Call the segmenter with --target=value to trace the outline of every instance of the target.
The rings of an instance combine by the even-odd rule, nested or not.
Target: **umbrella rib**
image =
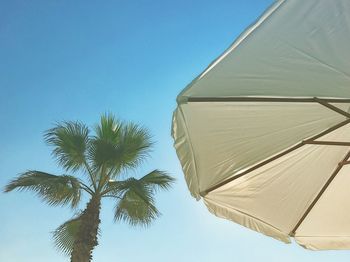
[[[322,145],[326,145],[343,146],[350,146],[350,142],[332,141],[319,141],[305,140],[304,143],[307,144]]]
[[[346,119],[346,120],[339,123],[308,139],[309,140],[302,141],[272,157],[265,160],[247,169],[242,172],[223,181],[199,193],[203,197],[214,190],[219,188],[230,182],[255,170],[291,152],[299,148],[308,143],[321,137],[342,127],[349,123],[350,123],[350,119]]]
[[[315,97],[311,99],[309,98],[277,98],[255,97],[189,97],[187,102],[240,102],[244,101],[249,102],[316,102],[325,107],[337,113],[346,117],[347,119],[333,126],[310,138],[302,141],[287,149],[247,169],[242,172],[227,179],[199,193],[203,197],[214,190],[215,190],[263,166],[291,152],[296,150],[304,145],[310,144],[321,145],[350,146],[350,142],[330,141],[314,141],[317,139],[350,123],[350,113],[347,112],[329,103],[349,103],[350,99],[322,99]],[[296,231],[311,211],[326,190],[340,171],[344,165],[350,164],[350,152],[349,150],[342,160],[338,164],[333,172],[302,216],[289,234],[290,236],[294,237]]]
[[[300,218],[298,222],[293,229],[289,234],[289,235],[294,237],[296,231],[318,201],[328,187],[340,171],[344,165],[345,164],[347,163],[350,156],[350,150],[345,156],[341,162],[339,162],[336,168],[333,172],[332,174],[325,184],[315,198],[311,204],[304,213],[302,217]]]
[[[212,191],[230,182],[255,170],[297,149],[306,144],[332,145],[343,146],[350,146],[349,142],[318,141],[315,140],[333,131],[334,131],[350,122],[350,113],[344,111],[339,108],[328,103],[331,102],[349,103],[350,101],[349,99],[321,99],[317,97],[309,98],[281,98],[259,97],[189,97],[187,102],[222,102],[229,101],[233,102],[244,101],[267,102],[316,102],[346,117],[346,120],[336,125],[331,127],[320,133],[306,140],[302,141],[280,153],[269,158],[251,167],[244,171],[221,182],[199,193],[203,197]]]
[[[347,112],[342,110],[339,108],[328,103],[328,101],[324,99],[320,99],[316,97],[313,98],[313,99],[320,104],[340,114],[348,118],[350,118],[350,113]]]
[[[313,102],[320,102],[313,98],[306,98],[274,97],[188,97],[186,102],[304,102],[308,103]],[[346,98],[323,98],[321,99],[317,98],[317,99],[327,103],[350,103],[350,99]]]

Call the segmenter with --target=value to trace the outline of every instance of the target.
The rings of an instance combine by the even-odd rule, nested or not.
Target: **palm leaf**
[[[54,147],[52,154],[58,160],[59,164],[63,166],[67,170],[76,170],[85,164],[86,159],[85,157],[85,153],[89,143],[89,129],[83,124],[79,122],[63,122],[62,124],[58,124],[53,128],[48,130],[45,134],[45,139],[48,144]]]
[[[54,175],[43,172],[37,171],[29,171],[24,173],[15,179],[10,182],[5,188],[4,192],[9,192],[15,189],[22,190],[29,190],[33,191],[46,202],[50,205],[56,206],[57,205],[65,205],[70,203],[72,207],[76,207],[79,202],[81,195],[80,183],[78,179],[72,176],[65,175],[59,176]]]
[[[150,187],[154,190],[160,189],[167,190],[171,187],[172,183],[176,180],[174,178],[168,175],[167,174],[166,172],[158,170],[153,170],[153,171],[141,178],[140,181],[141,181]]]
[[[68,221],[67,221],[61,225],[54,231],[53,232],[53,238],[55,247],[59,250],[66,255],[70,255],[73,249],[73,246],[76,239],[81,222],[81,215],[78,216]]]
[[[145,187],[149,191],[155,192],[159,189],[168,190],[171,186],[175,180],[173,177],[169,176],[166,172],[158,170],[154,170],[149,173],[141,178],[140,179],[130,178],[124,181],[113,181],[111,180],[106,184],[104,193],[111,193],[111,192],[115,195],[122,194],[131,187],[143,185],[141,186]],[[137,187],[134,188],[137,189]]]
[[[89,151],[89,158],[94,164],[97,169],[103,166],[113,169],[118,173],[122,168],[135,168],[148,154],[152,145],[150,136],[147,130],[134,124],[129,124],[118,121],[111,115],[102,116],[100,125],[95,128],[96,135],[92,140],[92,144]]]
[[[130,168],[134,168],[138,166],[149,154],[151,147],[153,144],[151,141],[151,137],[147,129],[144,128],[132,123],[128,123],[130,124],[126,124],[122,130],[119,145],[119,147],[123,153],[122,162],[124,166]]]
[[[118,199],[117,203],[115,207],[115,213],[114,220],[122,220],[128,223],[133,226],[140,225],[147,226],[156,218],[160,215],[160,213],[155,206],[154,203],[153,191],[146,185],[139,180],[132,178],[124,181],[110,182],[110,187],[114,189],[109,193]]]
[[[122,125],[122,123],[111,114],[104,114],[106,115],[102,115],[100,120],[100,124],[95,126],[96,137],[101,140],[109,141],[113,143],[113,144],[118,143],[119,139],[119,131]]]

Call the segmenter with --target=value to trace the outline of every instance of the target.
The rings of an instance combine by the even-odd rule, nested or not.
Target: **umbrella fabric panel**
[[[255,25],[250,28],[219,58],[178,96],[178,103],[186,102],[187,97],[269,96],[296,97],[327,97],[350,98],[350,54],[348,47],[350,40],[350,1],[345,0],[330,1],[326,0],[295,1],[277,1],[261,18]]]
[[[350,149],[348,147],[338,146],[312,145],[306,145],[272,162],[213,191],[204,197],[209,210],[218,216],[230,219],[247,227],[257,231],[284,241],[281,235],[287,236],[292,231],[307,209],[311,204],[327,181],[339,163]],[[326,139],[331,140],[336,137],[346,141],[350,141],[350,125],[326,135]],[[275,236],[271,232],[271,226],[275,229]],[[270,226],[267,231],[262,225]],[[250,216],[249,223],[245,217]],[[316,223],[315,230],[317,230],[319,224]],[[319,215],[316,219],[323,219]],[[315,225],[310,219],[310,224]],[[349,183],[344,186],[348,187]]]
[[[296,232],[295,238],[298,243],[309,249],[319,250],[322,249],[350,249],[350,192],[350,166],[345,165],[326,190],[322,195]]]
[[[175,113],[173,135],[175,139],[175,146],[185,174],[191,193],[198,197],[199,193],[204,191],[220,182],[277,153],[344,120],[343,116],[317,103],[241,102],[239,103],[190,103],[181,105]],[[339,104],[340,108],[347,110],[349,105]]]

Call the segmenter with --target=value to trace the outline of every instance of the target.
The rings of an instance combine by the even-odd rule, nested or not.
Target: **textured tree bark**
[[[101,197],[93,197],[88,203],[86,208],[83,212],[81,218],[81,224],[78,232],[77,237],[74,243],[73,250],[71,254],[71,262],[90,262],[92,259],[92,252],[94,247],[98,245],[97,237],[99,224],[100,224],[100,217],[99,219],[101,204]]]

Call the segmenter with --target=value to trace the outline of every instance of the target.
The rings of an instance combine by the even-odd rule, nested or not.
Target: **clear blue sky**
[[[13,177],[28,169],[36,169],[61,174],[42,138],[43,131],[51,127],[56,120],[79,120],[93,125],[102,113],[109,111],[124,119],[135,121],[149,128],[157,141],[153,156],[139,171],[140,176],[154,168],[166,170],[177,178],[177,183],[169,193],[158,194],[158,206],[163,214],[149,229],[131,228],[127,224],[113,224],[113,202],[103,202],[100,244],[94,252],[95,261],[143,262],[214,261],[349,261],[350,255],[348,251],[317,252],[307,251],[295,244],[287,245],[211,215],[201,202],[196,202],[190,195],[186,187],[181,169],[172,145],[170,134],[172,112],[175,108],[175,96],[214,59],[228,47],[233,40],[271,4],[273,0],[224,0],[210,1],[196,0],[80,1],[56,0],[1,0],[0,5],[0,182],[1,189]],[[30,193],[14,193],[0,195],[0,262],[59,262],[68,260],[53,248],[50,232],[73,215],[68,208],[55,208],[47,206]]]

